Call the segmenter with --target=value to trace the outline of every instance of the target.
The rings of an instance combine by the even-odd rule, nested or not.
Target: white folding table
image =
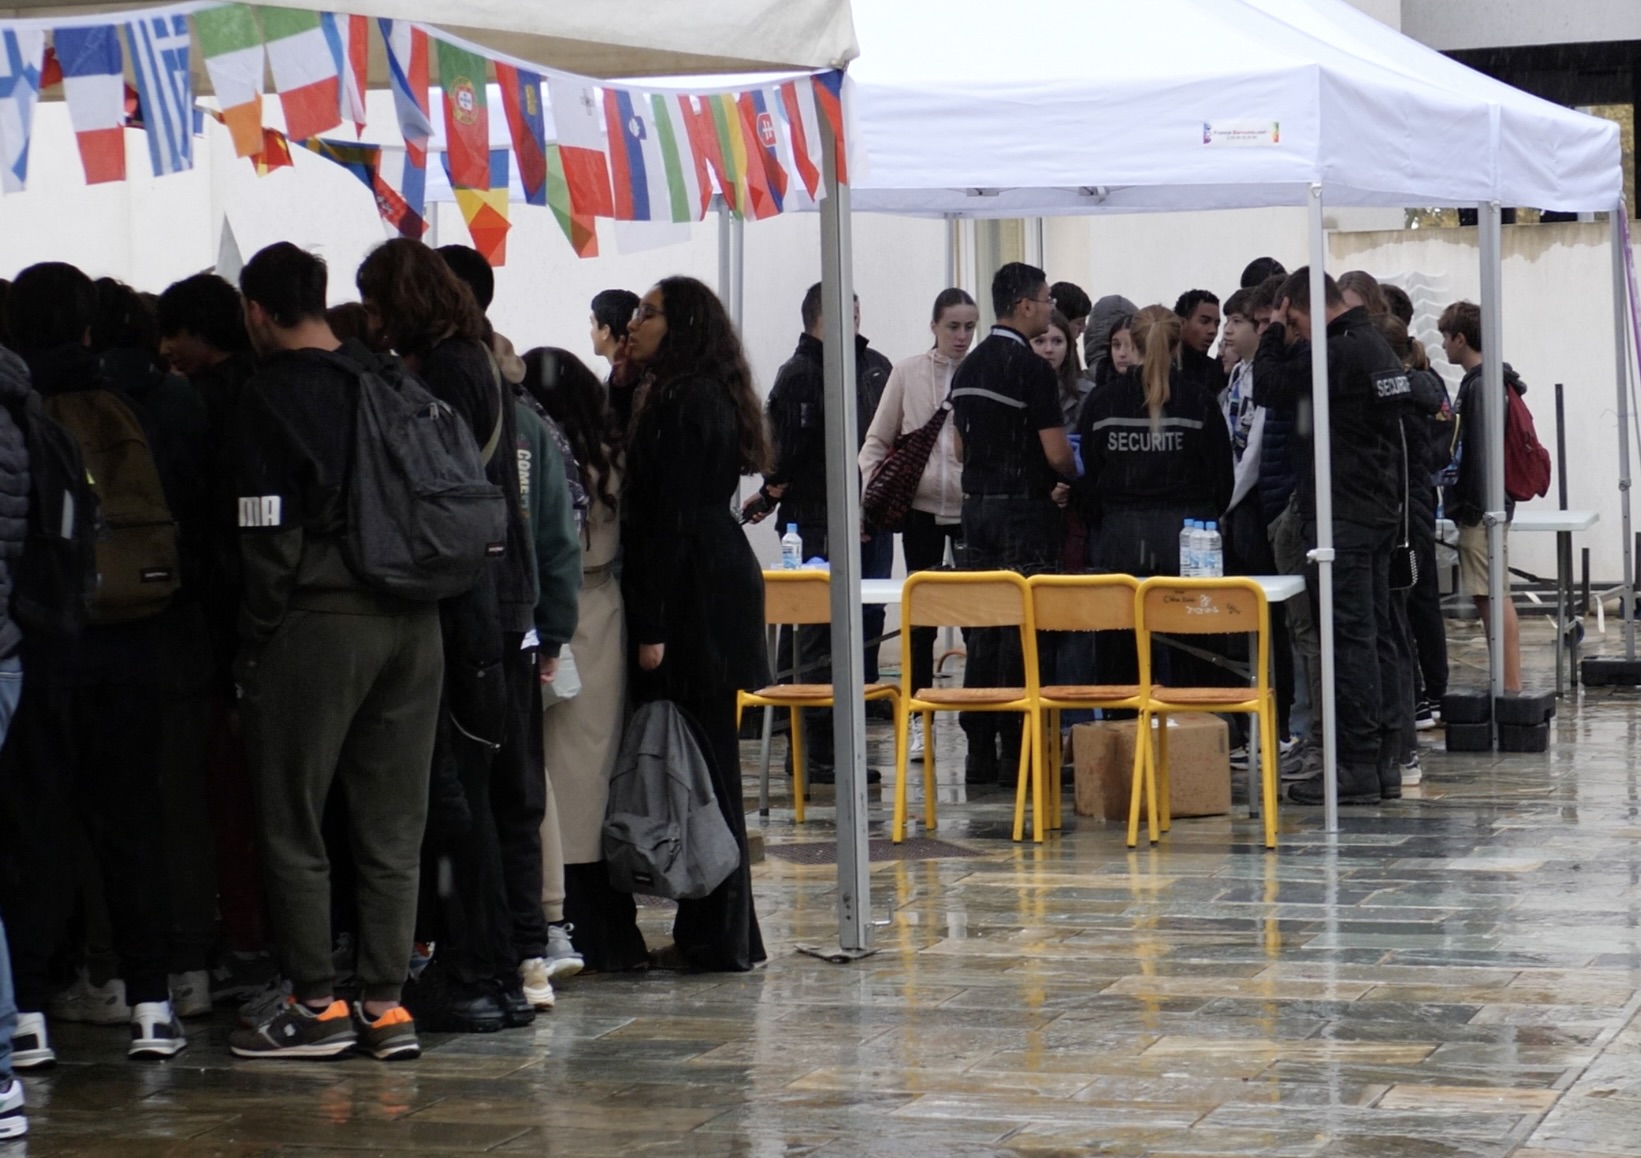
[[[1598,522],[1599,514],[1592,510],[1518,510],[1510,523],[1511,530],[1518,533],[1552,533],[1556,535],[1557,606],[1556,617],[1556,695],[1561,696],[1564,686],[1564,665],[1570,659],[1571,680],[1577,684],[1580,640],[1574,625],[1582,618],[1573,614],[1574,602],[1572,587],[1572,534],[1589,530]],[[1441,518],[1437,523],[1437,536],[1450,546],[1456,545],[1457,526],[1450,520]]]

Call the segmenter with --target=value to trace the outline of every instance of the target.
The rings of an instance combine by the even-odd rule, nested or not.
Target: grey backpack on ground
[[[710,893],[740,865],[740,849],[716,799],[708,760],[687,717],[671,702],[659,701],[641,705],[629,722],[611,781],[601,846],[613,887],[622,891],[674,899],[698,899]]]
[[[337,353],[335,361],[357,377],[358,389],[353,465],[348,487],[348,527],[342,550],[349,568],[363,581],[388,594],[412,600],[435,601],[459,595],[471,588],[490,559],[504,554],[508,505],[502,490],[487,480],[481,452],[463,420],[445,403],[437,399],[395,359],[383,357],[372,367]]]

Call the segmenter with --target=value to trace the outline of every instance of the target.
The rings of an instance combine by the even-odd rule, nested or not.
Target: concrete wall
[[[1641,39],[1641,5],[1632,0],[1519,0],[1402,0],[1400,29],[1408,35],[1442,51],[1480,48]]]

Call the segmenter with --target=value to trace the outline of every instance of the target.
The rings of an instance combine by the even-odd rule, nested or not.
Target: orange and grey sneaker
[[[409,1060],[419,1057],[421,1051],[413,1017],[403,1005],[397,1005],[372,1021],[366,1014],[362,1003],[355,1002],[353,1010],[358,1048],[378,1059],[386,1061]]]
[[[357,1035],[346,1003],[335,999],[324,1011],[316,1011],[291,997],[270,1019],[253,1028],[235,1030],[229,1037],[230,1050],[237,1056],[249,1058],[278,1057],[323,1058],[336,1057],[356,1045]]]

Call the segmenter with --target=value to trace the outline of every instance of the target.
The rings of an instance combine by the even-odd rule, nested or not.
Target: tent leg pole
[[[1612,258],[1615,348],[1615,375],[1617,386],[1617,416],[1619,443],[1619,484],[1622,522],[1623,574],[1623,612],[1625,660],[1635,660],[1634,587],[1634,565],[1631,508],[1629,345],[1632,307],[1628,301],[1628,265],[1625,251],[1628,246],[1627,206],[1621,199],[1610,220]]]
[[[744,324],[744,281],[745,275],[744,218],[735,215],[729,222],[730,242],[731,284],[730,311],[738,331]]]
[[[1504,563],[1504,538],[1507,530],[1504,467],[1505,390],[1502,365],[1502,306],[1501,209],[1498,201],[1478,204],[1478,233],[1480,262],[1484,417],[1487,452],[1487,510],[1483,520],[1487,530],[1489,569],[1489,695],[1495,699],[1503,693],[1505,680],[1504,629],[1505,600],[1509,597],[1509,582]]]
[[[837,177],[837,142],[824,127],[826,195],[821,207],[828,538],[830,548],[832,681],[835,689],[834,732],[838,850],[837,865],[839,940],[843,955],[858,956],[870,951],[869,856],[864,711],[863,625],[860,592],[860,512],[857,455],[857,422],[850,191]]]
[[[1321,185],[1311,185],[1309,201],[1310,282],[1312,349],[1312,408],[1314,429],[1316,548],[1311,557],[1317,564],[1319,595],[1319,626],[1321,673],[1321,732],[1324,766],[1324,796],[1325,832],[1338,832],[1338,756],[1336,738],[1336,717],[1333,567],[1334,547],[1332,497],[1331,438],[1327,361],[1325,275],[1327,244]]]

